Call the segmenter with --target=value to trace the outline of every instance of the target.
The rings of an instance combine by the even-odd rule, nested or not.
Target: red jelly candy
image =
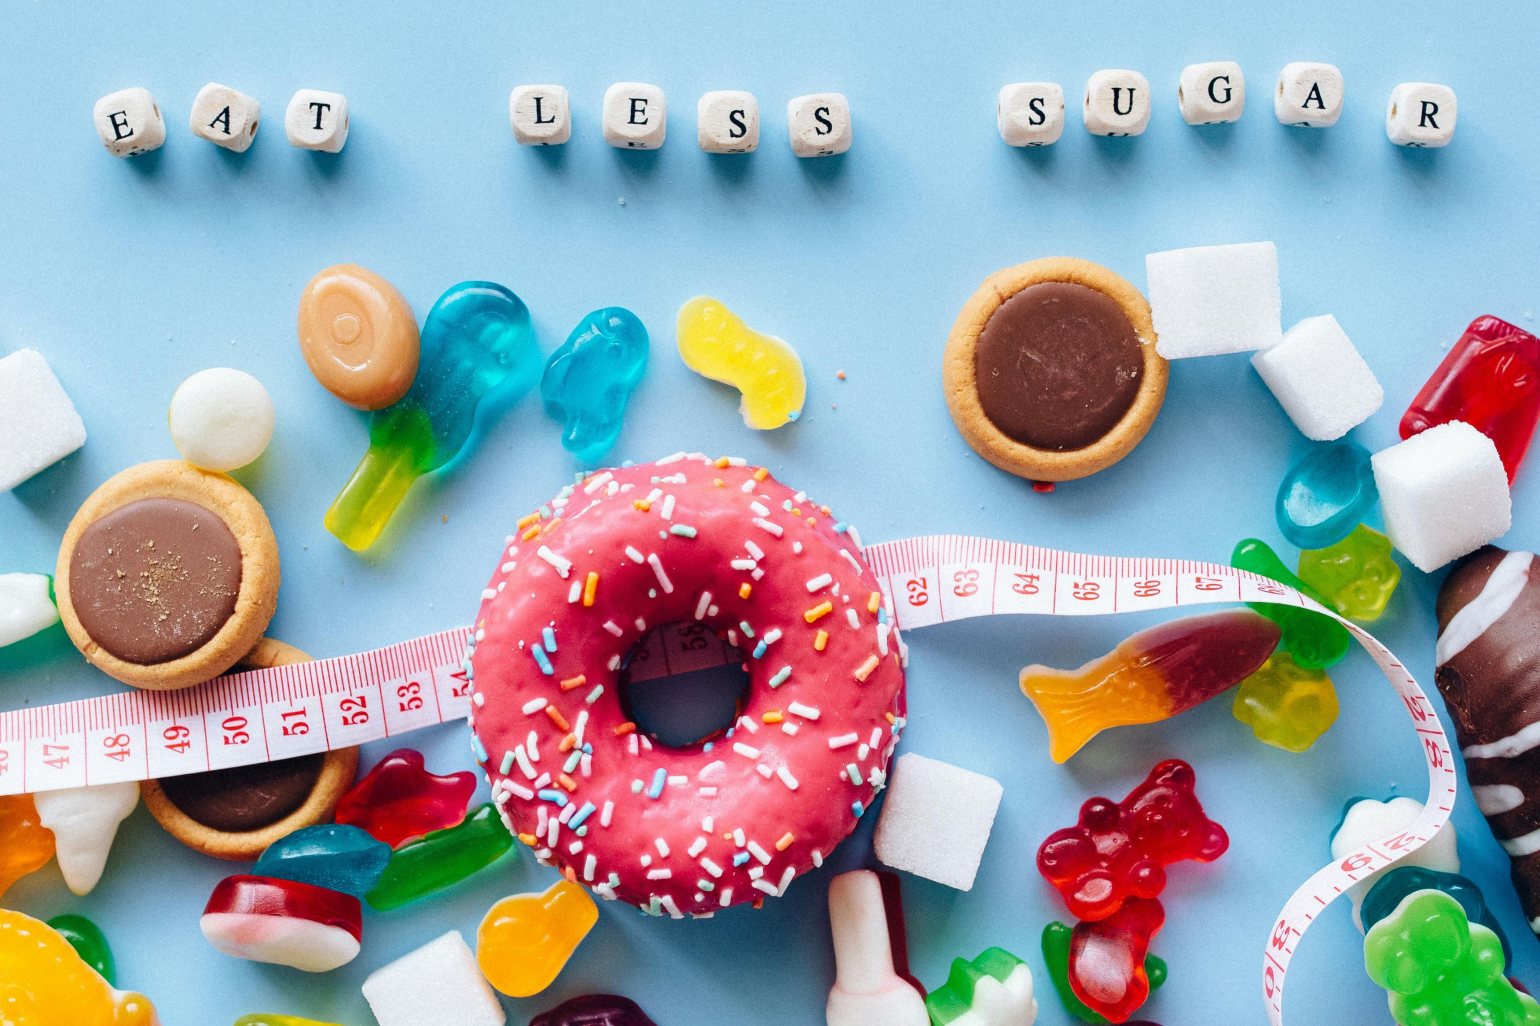
[[[1117,912],[1128,898],[1156,898],[1165,886],[1165,866],[1182,860],[1213,861],[1228,848],[1228,835],[1220,825],[1208,819],[1194,792],[1195,778],[1191,765],[1173,758],[1157,765],[1146,780],[1120,803],[1098,796],[1083,803],[1077,825],[1057,831],[1043,842],[1036,857],[1039,872],[1058,889],[1076,919],[1101,920]]]
[[[440,776],[426,772],[422,753],[411,749],[400,749],[387,755],[343,796],[336,809],[335,822],[357,826],[384,843],[397,847],[404,841],[430,832],[455,826],[463,821],[476,785],[475,774],[466,771]]]
[[[1491,315],[1474,319],[1418,393],[1401,420],[1399,430],[1403,440],[1444,422],[1460,419],[1494,440],[1511,484],[1540,421],[1540,338]]]
[[[1074,994],[1089,1008],[1115,1023],[1124,1023],[1147,999],[1151,988],[1144,965],[1150,942],[1163,925],[1165,912],[1157,900],[1144,898],[1129,898],[1114,914],[1099,921],[1078,923],[1073,930],[1068,962],[1068,977]]]
[[[219,950],[234,957],[294,967],[309,972],[325,972],[350,962],[359,952],[362,926],[361,905],[357,897],[299,882],[239,874],[219,881],[209,899],[199,925],[207,940]]]
[[[531,1020],[530,1026],[656,1026],[634,1001],[621,996],[608,994],[590,994],[573,998]]]

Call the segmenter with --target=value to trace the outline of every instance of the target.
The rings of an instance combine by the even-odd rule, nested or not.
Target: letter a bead
[[[237,153],[243,153],[252,145],[259,126],[260,104],[256,99],[221,84],[210,82],[199,91],[191,108],[189,124],[192,133],[219,146]]]
[[[1340,69],[1331,64],[1312,62],[1295,62],[1286,65],[1280,72],[1275,95],[1275,114],[1281,124],[1297,127],[1321,128],[1333,126],[1342,114],[1344,95],[1344,80]]]

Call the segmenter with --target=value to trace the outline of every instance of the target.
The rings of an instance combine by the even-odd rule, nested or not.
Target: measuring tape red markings
[[[167,776],[267,761],[345,747],[467,717],[472,696],[462,665],[469,628],[456,628],[375,651],[230,675],[200,687],[170,692],[135,691],[34,709],[0,713],[0,795]],[[1456,777],[1450,744],[1425,693],[1398,659],[1369,633],[1282,584],[1219,564],[1177,560],[1091,556],[984,538],[937,535],[871,545],[865,551],[900,631],[971,617],[1003,614],[1096,615],[1232,602],[1269,602],[1305,606],[1340,620],[1369,654],[1405,703],[1430,777],[1426,807],[1409,829],[1367,845],[1314,873],[1288,900],[1268,936],[1261,989],[1271,1024],[1280,1025],[1287,968],[1300,939],[1322,910],[1355,882],[1421,847],[1447,822],[1455,800]],[[734,661],[734,650],[700,624],[678,624],[658,633],[631,661],[632,680],[651,679]]]

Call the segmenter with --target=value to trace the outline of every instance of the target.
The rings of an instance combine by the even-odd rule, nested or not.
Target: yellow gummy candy
[[[687,367],[710,379],[732,385],[742,393],[741,413],[747,425],[758,430],[772,430],[800,417],[806,396],[807,382],[799,355],[785,340],[754,331],[719,301],[702,295],[686,302],[678,312],[677,341],[680,354]]]
[[[0,908],[0,1023],[12,1026],[155,1026],[159,1022],[153,1005],[143,995],[113,990],[76,952],[64,938],[45,923],[15,911]]]
[[[579,944],[598,920],[598,909],[584,887],[563,878],[542,893],[517,894],[498,901],[490,908],[479,928],[477,938],[477,960],[484,975],[496,990],[513,997],[528,997],[544,991],[555,980]]]

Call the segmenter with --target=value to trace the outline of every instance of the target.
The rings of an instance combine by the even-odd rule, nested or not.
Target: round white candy
[[[224,472],[243,467],[259,458],[271,440],[274,424],[274,408],[269,394],[260,381],[245,372],[229,368],[213,368],[193,374],[179,386],[172,398],[169,413],[170,432],[174,443],[185,460],[202,469]]]

